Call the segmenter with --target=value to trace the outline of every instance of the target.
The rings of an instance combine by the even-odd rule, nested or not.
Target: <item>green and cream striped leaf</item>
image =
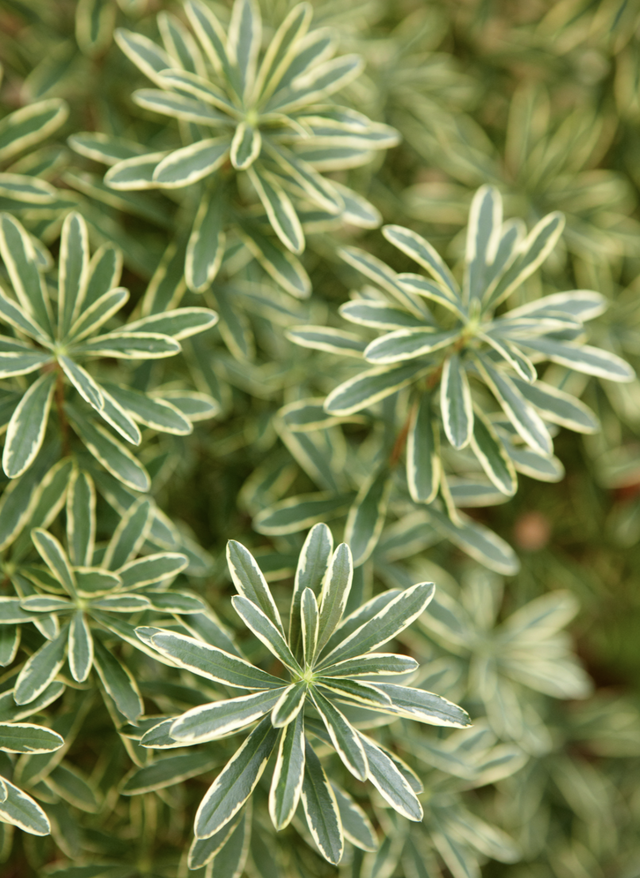
[[[284,631],[279,613],[268,585],[253,555],[241,544],[233,539],[227,542],[226,556],[229,569],[234,585],[239,595],[247,599],[259,608],[267,617],[283,637]]]
[[[512,496],[517,488],[517,476],[512,463],[503,445],[490,422],[479,409],[475,409],[473,432],[471,439],[471,448],[486,474],[497,489],[507,496]]]
[[[375,852],[379,846],[373,826],[364,811],[353,799],[349,794],[332,782],[331,783],[338,807],[344,838],[359,849],[370,852]]]
[[[49,685],[55,677],[65,661],[68,637],[68,625],[65,625],[54,639],[47,642],[30,656],[17,677],[14,692],[14,698],[17,704],[22,705],[27,704],[36,699]]]
[[[384,226],[382,231],[387,240],[428,271],[451,295],[452,302],[458,300],[462,306],[458,285],[450,271],[435,249],[424,238],[410,230],[396,225]]]
[[[263,103],[277,87],[283,74],[287,69],[301,42],[308,32],[312,16],[312,9],[308,3],[299,3],[290,11],[276,31],[269,44],[257,75],[255,86],[255,94]]]
[[[20,401],[9,421],[2,458],[2,463],[5,474],[10,478],[18,478],[31,466],[42,446],[47,425],[56,380],[55,373],[50,372],[43,375],[32,384]]]
[[[0,122],[0,161],[3,162],[43,140],[62,125],[67,118],[69,111],[67,103],[59,98],[52,98],[31,103],[5,116]]]
[[[49,569],[56,580],[63,586],[65,591],[72,597],[77,597],[77,590],[75,576],[66,553],[57,538],[42,528],[35,528],[31,534],[32,541],[38,553]]]
[[[484,294],[483,301],[484,310],[493,309],[506,298],[529,277],[544,261],[555,246],[563,230],[565,222],[564,217],[560,212],[554,212],[541,219],[519,246],[516,257],[499,279],[488,287]]]
[[[323,677],[331,677],[351,679],[353,677],[387,676],[401,675],[414,672],[419,666],[415,659],[408,656],[389,653],[377,653],[368,655],[363,655],[342,661],[323,669],[322,673]]]
[[[218,831],[232,819],[252,793],[262,774],[269,758],[276,745],[279,733],[271,724],[270,718],[266,717],[255,729],[220,773],[204,797],[197,811],[195,821],[195,834],[197,838],[208,838]]]
[[[227,157],[230,144],[227,134],[219,137],[205,139],[172,152],[157,164],[153,173],[153,180],[160,187],[166,189],[173,189],[190,185],[212,174],[223,164]]]
[[[149,534],[152,522],[151,507],[150,501],[141,498],[132,503],[128,510],[123,514],[118,525],[113,532],[102,559],[102,567],[109,571],[121,570],[138,554]]]
[[[232,69],[226,48],[226,34],[221,24],[208,6],[201,0],[189,0],[185,5],[185,10],[194,31],[208,59],[216,71],[227,83],[233,87],[237,85],[236,71]]]
[[[407,329],[397,330],[376,339],[367,346],[364,352],[365,357],[370,363],[391,364],[412,359],[428,356],[437,351],[452,345],[460,336],[460,329],[455,329],[442,331],[438,331],[431,327],[426,327],[421,329]]]
[[[341,860],[344,849],[344,839],[335,795],[319,760],[310,744],[305,741],[305,758],[304,775],[301,794],[305,814],[310,832],[322,855],[332,864],[336,864]]]
[[[67,541],[71,563],[77,567],[84,567],[90,565],[93,555],[96,525],[95,511],[96,507],[96,494],[94,482],[86,472],[74,468],[69,481],[66,499]]]
[[[120,713],[132,723],[137,722],[138,718],[144,711],[142,699],[136,682],[129,669],[118,660],[99,640],[94,639],[94,659],[93,664],[100,678],[102,685]]]
[[[332,700],[337,699],[351,706],[362,706],[375,711],[383,709],[390,704],[390,700],[383,694],[374,688],[371,684],[343,678],[331,678],[319,677],[318,683],[322,692]]]
[[[74,613],[69,625],[68,654],[69,667],[73,679],[79,682],[84,682],[89,675],[93,662],[93,654],[94,650],[93,639],[83,612],[79,610]]]
[[[159,12],[157,20],[158,26],[166,51],[171,57],[176,59],[181,67],[190,72],[204,74],[206,70],[203,57],[192,35],[177,17],[164,12]]]
[[[0,722],[0,748],[5,751],[14,753],[35,754],[49,753],[57,750],[64,745],[64,739],[56,732],[44,727],[28,723]]]
[[[439,450],[440,442],[439,428],[433,413],[432,398],[430,392],[424,392],[413,409],[407,439],[406,462],[407,482],[412,499],[417,503],[431,503],[438,494],[441,467]]]
[[[269,793],[269,813],[273,824],[278,831],[285,828],[291,821],[298,805],[303,784],[305,764],[304,714],[300,711],[294,720],[281,731],[275,767]]]
[[[624,360],[615,354],[587,345],[579,345],[542,337],[544,338],[528,338],[520,342],[523,346],[538,353],[543,354],[545,358],[579,372],[617,382],[629,382],[634,380],[635,373],[632,367]]]
[[[295,77],[290,86],[280,87],[264,108],[265,112],[270,113],[276,112],[290,115],[295,110],[301,109],[338,91],[359,76],[364,66],[363,59],[356,55],[344,55],[337,58],[314,64]],[[315,44],[318,48],[318,56],[326,51],[325,42],[321,34],[320,38]]]
[[[358,733],[360,737],[367,760],[369,769],[368,778],[388,804],[401,815],[412,821],[420,821],[423,816],[422,808],[413,790],[406,779],[386,753],[375,745],[373,741],[362,733]]]
[[[491,332],[479,333],[478,337],[486,341],[497,354],[514,369],[517,374],[527,382],[532,382],[536,380],[537,374],[535,367],[528,358],[521,351],[517,346],[507,339],[501,338],[498,335]]]
[[[341,661],[371,652],[396,636],[412,623],[426,608],[435,593],[434,583],[424,582],[415,585],[395,596],[371,617],[348,634],[327,654],[321,659],[321,668],[332,666]]]
[[[226,240],[224,228],[225,207],[226,203],[224,193],[220,188],[210,187],[200,203],[189,240],[187,248],[185,267],[185,277],[188,287],[195,292],[203,292],[211,285],[218,272],[224,256]]]
[[[136,634],[143,633],[151,647],[173,664],[187,669],[200,676],[228,686],[250,690],[281,689],[283,681],[255,667],[245,660],[187,636],[152,628],[150,629],[137,629]]]
[[[31,835],[42,836],[48,835],[51,831],[51,827],[47,815],[41,807],[33,798],[3,777],[2,782],[6,795],[0,803],[0,820],[4,822],[15,826]]]
[[[500,241],[502,226],[502,200],[499,192],[493,186],[482,186],[475,194],[471,204],[468,223],[465,258],[467,269],[465,292],[467,300],[481,300],[485,291],[486,279],[486,268],[494,262]]]
[[[60,338],[65,338],[68,334],[71,326],[77,318],[82,308],[89,277],[89,246],[87,225],[80,214],[73,212],[66,217],[62,228],[60,250],[58,286],[58,330]]]
[[[234,121],[242,118],[243,114],[241,108],[232,102],[224,91],[205,78],[188,71],[173,69],[168,69],[163,71],[160,77],[161,84],[169,91],[173,90],[182,95],[186,92],[201,101],[212,106],[226,114],[226,120],[224,116],[219,117],[221,121],[225,120],[229,125]]]
[[[0,352],[0,378],[6,378],[10,377],[30,374],[40,369],[45,365],[53,361],[50,355],[33,350],[30,350],[25,347],[24,352],[21,350],[13,350],[4,352]]]
[[[50,335],[33,319],[29,316],[29,312],[24,311],[16,305],[14,301],[9,298],[0,286],[0,319],[32,338],[44,346],[49,348],[53,347]]]
[[[178,741],[190,745],[216,739],[249,725],[269,712],[278,701],[282,693],[283,689],[271,689],[209,704],[199,705],[183,714],[174,721],[170,728],[170,735]]]
[[[93,300],[91,304],[85,308],[72,325],[68,333],[67,338],[75,343],[93,334],[111,318],[114,314],[118,312],[129,299],[129,292],[122,287],[109,290]]]
[[[333,538],[330,530],[324,522],[313,525],[307,536],[299,556],[296,572],[290,611],[289,630],[289,641],[293,654],[299,657],[301,644],[301,603],[303,594],[307,588],[317,597],[320,593],[323,579],[329,564],[333,548]]]
[[[368,766],[365,754],[358,733],[351,725],[346,718],[318,688],[313,688],[312,693],[312,698],[329,734],[334,747],[340,758],[348,770],[358,779],[363,781],[367,778]]]
[[[507,316],[511,319],[526,318],[543,318],[549,315],[565,314],[576,319],[580,322],[584,322],[600,316],[606,309],[608,305],[607,300],[600,293],[589,290],[574,290],[554,294],[534,300],[509,311]]]
[[[109,357],[119,359],[158,359],[176,355],[182,350],[179,343],[169,336],[156,332],[131,331],[127,332],[118,331],[106,334],[73,346],[72,353],[76,355],[94,357]]]
[[[475,361],[481,374],[512,424],[523,440],[533,449],[549,456],[553,450],[553,443],[545,424],[535,410],[522,395],[509,377],[493,368],[484,357],[478,356]]]
[[[274,727],[278,728],[285,727],[292,723],[301,712],[306,702],[307,694],[307,685],[302,682],[298,682],[287,687],[282,694],[271,712],[271,721]]]
[[[313,651],[322,650],[341,621],[345,610],[353,579],[353,560],[351,551],[346,543],[342,543],[336,549],[332,556],[327,570],[323,578],[321,592],[319,598],[319,615],[317,643]]]
[[[162,151],[133,157],[119,162],[111,167],[104,177],[104,183],[110,188],[121,191],[133,191],[159,188],[153,177],[155,169],[160,161],[166,157],[167,151]]]
[[[139,70],[151,80],[160,84],[159,77],[160,72],[172,66],[170,55],[148,38],[140,34],[119,27],[115,32],[114,37],[119,47],[130,60],[137,66]]]
[[[100,425],[85,418],[68,404],[67,409],[72,427],[86,447],[101,465],[112,475],[126,486],[135,491],[147,492],[152,482],[146,470],[125,446]]]
[[[18,300],[22,308],[26,312],[25,317],[31,317],[35,323],[45,331],[45,337],[52,337],[53,330],[51,306],[40,268],[36,251],[29,235],[19,222],[8,214],[4,213],[0,215],[0,252]]]
[[[363,372],[341,384],[330,393],[325,402],[325,409],[332,414],[346,416],[360,411],[389,396],[424,376],[433,368],[432,364],[409,362],[398,365],[373,369]]]
[[[80,132],[72,135],[67,139],[67,143],[74,151],[87,158],[110,166],[124,160],[144,153],[144,148],[135,141],[131,141],[105,133],[97,132]],[[108,247],[113,245],[103,245]]]
[[[562,480],[565,475],[565,470],[561,461],[556,456],[547,456],[520,445],[514,445],[505,436],[503,443],[506,451],[516,471],[522,474],[540,481],[554,483]]]
[[[146,556],[129,562],[117,571],[122,580],[123,586],[127,590],[140,588],[167,580],[168,581],[174,579],[176,575],[188,566],[188,559],[184,554],[164,552]]]
[[[24,204],[43,205],[49,204],[55,201],[57,197],[57,190],[50,184],[44,180],[19,174],[0,172],[0,195],[20,202]]]
[[[329,183],[311,166],[282,145],[269,138],[264,137],[263,142],[267,156],[274,162],[270,166],[275,173],[280,172],[295,183],[306,197],[331,214],[337,214],[343,211],[345,207],[344,202],[333,181]]]
[[[247,626],[254,634],[286,667],[295,672],[300,670],[299,666],[281,632],[281,628],[276,626],[266,614],[254,603],[241,595],[231,597],[231,601],[235,610]]]
[[[136,421],[157,431],[178,435],[187,435],[193,432],[193,425],[179,410],[176,406],[165,400],[151,397],[138,391],[107,384],[101,389],[108,392],[108,396],[112,399]]]
[[[261,46],[262,32],[262,23],[259,8],[255,0],[236,0],[233,7],[231,20],[228,33],[227,48],[231,62],[236,67],[239,76],[241,93],[245,100],[251,99],[255,83],[258,55]]]
[[[262,147],[262,136],[259,128],[248,124],[243,120],[237,127],[233,136],[230,148],[230,159],[233,166],[238,170],[249,170],[260,154]],[[255,186],[255,180],[251,176],[252,182]],[[260,190],[256,187],[256,190],[260,196]]]
[[[294,297],[302,299],[308,298],[311,292],[311,282],[306,272],[298,260],[284,246],[260,233],[253,225],[247,222],[239,222],[243,239],[247,247],[269,275],[287,292]]]
[[[338,309],[341,316],[350,322],[380,330],[385,329],[420,328],[424,327],[423,320],[404,310],[379,301],[359,299],[342,304]]]
[[[411,294],[421,296],[438,304],[441,305],[459,317],[465,318],[466,313],[461,299],[448,288],[441,285],[425,279],[420,275],[413,273],[402,273],[398,275],[398,280],[407,291]]]
[[[141,441],[141,434],[137,425],[130,415],[110,393],[104,387],[100,387],[103,405],[99,412],[100,416],[118,433],[129,442],[135,445],[139,445]]]
[[[193,870],[200,868],[212,862],[217,855],[231,838],[232,834],[238,829],[241,821],[246,821],[246,810],[238,813],[234,819],[229,822],[219,831],[206,839],[202,839],[194,838],[189,850],[188,861],[189,868]],[[239,878],[235,874],[232,878]]]
[[[455,449],[464,448],[470,441],[473,429],[474,418],[470,388],[465,368],[459,354],[454,353],[445,360],[443,368],[440,389],[440,405],[444,430],[447,437]]]
[[[64,355],[58,355],[58,361],[65,375],[70,383],[78,392],[83,399],[100,413],[104,406],[104,400],[101,387],[97,384],[89,373],[72,359]]]
[[[314,591],[310,588],[305,588],[302,593],[302,597],[300,601],[300,617],[302,638],[303,654],[303,658],[305,667],[311,667],[315,657],[318,645],[319,617],[318,603]]]
[[[519,561],[513,549],[501,538],[487,527],[458,512],[459,524],[454,524],[446,514],[437,509],[433,505],[429,507],[429,517],[433,525],[445,537],[475,560],[492,570],[505,575],[514,575],[519,569]]]
[[[347,247],[340,250],[339,255],[349,264],[390,294],[411,314],[426,323],[430,320],[428,311],[422,303],[406,290],[398,275],[394,272],[382,261],[363,250],[353,247]]]
[[[375,548],[383,528],[393,484],[389,471],[385,466],[376,471],[365,481],[349,511],[345,528],[345,539],[350,547],[353,556],[352,563],[356,567],[363,563],[368,559]]]
[[[286,335],[289,340],[300,346],[316,350],[320,350],[345,356],[361,358],[366,346],[362,339],[353,333],[324,326],[313,326],[308,325],[287,330]]]
[[[125,796],[138,795],[163,789],[204,773],[215,767],[217,760],[208,753],[196,752],[165,757],[154,761],[133,770],[126,775],[120,786],[120,793]]]
[[[421,689],[413,688],[390,683],[374,683],[374,687],[390,698],[391,706],[388,710],[428,724],[456,728],[465,728],[471,725],[469,715],[461,708],[438,695]]]
[[[259,171],[253,166],[248,168],[248,176],[257,193],[270,221],[272,227],[285,247],[296,255],[304,251],[305,243],[304,233],[296,212],[290,199],[274,177],[260,167]]]
[[[553,386],[541,381],[531,384],[514,378],[514,383],[523,395],[547,420],[577,432],[589,434],[597,432],[600,426],[597,418],[590,408],[575,397]]]

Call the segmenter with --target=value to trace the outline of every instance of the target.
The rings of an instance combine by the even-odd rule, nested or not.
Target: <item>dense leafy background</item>
[[[131,92],[150,85],[113,40],[115,26],[161,41],[157,15],[166,11],[187,23],[180,4],[135,0],[5,1],[0,12],[1,114],[42,112],[35,136],[18,152],[2,151],[7,125],[0,120],[0,204],[51,250],[39,252],[55,293],[63,218],[75,209],[87,222],[92,252],[110,240],[124,252],[122,284],[130,291],[123,322],[184,305],[215,310],[217,326],[179,342],[183,353],[166,361],[102,361],[93,378],[158,394],[195,423],[190,435],[146,430],[136,453],[153,485],[142,528],[156,524],[142,551],[184,554],[190,563],[175,588],[207,601],[253,660],[265,660],[258,642],[245,636],[231,608],[225,544],[235,538],[251,548],[268,578],[278,606],[288,607],[297,558],[309,525],[325,519],[341,541],[350,507],[365,483],[379,448],[393,449],[403,422],[394,405],[312,432],[296,432],[291,415],[300,399],[315,399],[317,415],[324,397],[351,374],[342,357],[294,346],[286,333],[304,324],[349,330],[337,309],[364,280],[337,252],[346,245],[365,249],[399,272],[417,270],[374,227],[378,210],[384,222],[409,227],[431,241],[459,276],[469,207],[479,185],[492,184],[503,194],[505,218],[522,217],[529,229],[553,210],[566,215],[565,234],[516,304],[563,290],[594,288],[610,305],[589,327],[589,343],[640,363],[640,287],[638,8],[621,0],[556,3],[317,1],[313,24],[335,29],[338,55],[360,54],[365,71],[339,93],[341,103],[399,131],[401,143],[321,173],[362,196],[359,222],[305,205],[306,250],[294,258],[310,280],[311,298],[296,298],[308,282],[296,267],[286,291],[228,235],[229,251],[213,286],[202,294],[185,290],[184,258],[201,190],[110,190],[79,132],[100,132],[145,152],[174,151],[194,138],[182,124],[139,108]],[[547,483],[521,475],[517,493],[503,505],[463,507],[467,515],[500,536],[503,570],[519,555],[520,572],[503,578],[478,564],[414,505],[395,498],[377,547],[355,574],[348,611],[380,591],[434,579],[437,595],[421,621],[401,635],[400,646],[422,664],[418,684],[466,707],[474,729],[442,732],[402,720],[375,730],[376,741],[393,747],[423,779],[423,822],[411,824],[347,776],[335,757],[321,756],[367,811],[381,843],[377,854],[348,846],[340,874],[359,876],[509,876],[513,878],[633,878],[637,875],[640,765],[638,544],[640,540],[640,384],[619,384],[544,365],[545,379],[582,398],[600,418],[602,431],[584,437],[561,428],[554,438],[555,459]],[[62,670],[65,694],[27,720],[17,715],[12,693],[20,667],[46,641],[28,622],[15,660],[11,639],[3,638],[2,721],[38,722],[61,733],[66,745],[50,755],[2,756],[1,773],[46,806],[54,835],[43,838],[3,829],[3,874],[20,877],[57,870],[70,878],[187,875],[194,811],[214,776],[241,743],[241,736],[201,747],[171,767],[171,785],[140,775],[152,754],[136,743],[152,724],[129,727],[92,680]],[[277,836],[270,825],[267,784],[254,795],[251,843],[238,833],[226,864],[214,864],[214,878],[232,876],[245,855],[248,876],[329,876],[338,872],[315,853],[301,816]],[[58,437],[55,405],[45,450],[30,478],[46,481],[49,507],[6,531],[14,490],[0,499],[5,573],[19,581],[20,566],[37,564],[27,525],[49,528],[64,543],[66,518],[61,503]],[[215,696],[122,639],[122,625],[104,641],[127,665],[134,664],[146,714],[175,716]],[[122,518],[141,512],[72,434],[70,449],[96,480],[97,546],[106,546]],[[4,425],[33,376],[2,383]],[[293,6],[281,0],[262,5],[267,37]],[[288,499],[303,496],[308,505],[292,520],[272,517]],[[231,9],[223,2],[209,4],[226,24]],[[193,613],[191,632],[209,637]],[[269,228],[248,211],[262,235]]]

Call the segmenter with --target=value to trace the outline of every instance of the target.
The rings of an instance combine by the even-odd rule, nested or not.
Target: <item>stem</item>
[[[55,402],[61,431],[62,445],[62,456],[66,458],[70,454],[69,431],[69,426],[64,407],[65,392],[63,372],[59,367],[56,381],[55,394]]]
[[[392,468],[397,464],[405,447],[411,422],[417,408],[417,402],[414,402],[410,409],[404,424],[397,437],[389,458],[389,467]]]

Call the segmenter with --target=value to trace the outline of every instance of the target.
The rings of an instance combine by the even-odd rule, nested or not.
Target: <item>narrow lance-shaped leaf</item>
[[[317,650],[322,650],[342,618],[350,592],[353,576],[353,561],[350,548],[343,542],[337,548],[333,555],[323,580],[319,603],[320,614],[319,618]]]
[[[300,604],[300,610],[302,634],[303,654],[305,666],[311,667],[315,656],[318,645],[319,617],[318,604],[314,593],[311,588],[305,588],[302,594],[302,598]]]
[[[278,831],[289,824],[297,808],[303,784],[305,761],[304,721],[302,711],[295,719],[281,731],[275,767],[269,795],[269,813],[273,824]]]
[[[353,557],[353,565],[358,566],[366,561],[374,550],[383,527],[392,484],[389,472],[386,467],[382,467],[369,478],[363,486],[349,512],[345,532],[345,538],[350,546]]]
[[[50,372],[43,375],[28,389],[15,410],[9,422],[2,458],[3,468],[8,478],[16,478],[23,474],[33,462],[41,448],[45,433],[56,380],[55,373]]]
[[[92,560],[95,535],[95,514],[96,498],[95,487],[92,479],[86,472],[75,469],[72,474],[67,495],[66,511],[67,515],[67,541],[71,562],[76,566],[88,566]]]
[[[231,539],[227,545],[227,560],[232,579],[239,594],[245,597],[259,607],[282,634],[284,633],[280,616],[271,592],[257,563],[249,551],[241,544]]]
[[[247,726],[270,711],[281,696],[282,689],[270,689],[266,691],[258,692],[209,704],[200,705],[188,711],[174,721],[170,728],[171,737],[186,744],[193,744],[222,737],[237,729]]]
[[[129,671],[97,638],[94,642],[94,664],[103,686],[121,714],[131,722],[135,723],[144,710],[142,699],[135,680]]]
[[[408,486],[412,499],[418,503],[431,503],[435,498],[438,491],[440,475],[439,434],[439,427],[434,417],[431,393],[424,392],[414,407],[407,439],[406,464]]]
[[[58,330],[61,338],[65,338],[72,324],[80,312],[86,291],[89,274],[89,244],[86,223],[80,214],[74,212],[68,215],[64,222],[61,237],[59,278],[58,283],[58,301],[59,323]]]
[[[260,608],[250,600],[242,596],[233,596],[232,601],[234,609],[259,640],[286,666],[295,672],[299,667],[289,647],[280,631]]]
[[[510,496],[514,494],[517,487],[517,477],[513,466],[504,448],[491,424],[480,411],[476,411],[474,416],[473,433],[471,440],[471,447],[485,472],[492,482],[503,494]]]
[[[333,548],[333,539],[330,531],[326,524],[318,523],[310,530],[300,554],[297,567],[291,605],[289,629],[289,642],[294,655],[299,656],[300,638],[300,604],[302,595],[305,589],[309,588],[317,597],[320,593],[321,587]]]
[[[303,682],[298,682],[292,684],[285,689],[271,713],[271,720],[274,727],[279,728],[289,725],[301,711],[306,702],[307,694],[307,685]]]
[[[277,742],[278,732],[271,724],[268,716],[259,724],[224,768],[207,792],[198,809],[195,820],[195,833],[197,838],[206,838],[214,834],[233,818],[253,791]]]
[[[46,530],[38,528],[32,531],[31,538],[38,552],[54,576],[62,585],[67,593],[73,597],[77,595],[75,577],[66,553],[58,540]]]
[[[27,704],[37,698],[47,687],[57,674],[65,659],[68,636],[68,626],[65,626],[54,640],[48,642],[33,654],[27,661],[17,678],[14,693],[14,697],[17,704]]]
[[[330,863],[336,864],[341,860],[344,848],[344,840],[335,795],[318,758],[310,744],[305,741],[305,763],[302,790],[302,800],[310,832],[322,854]]]
[[[473,411],[468,378],[459,354],[454,353],[445,360],[441,382],[440,404],[442,413],[444,429],[448,439],[455,448],[459,449],[467,445],[470,439],[473,427]]]
[[[314,689],[312,696],[317,709],[328,731],[336,751],[347,768],[355,777],[362,781],[366,779],[368,771],[367,760],[358,733],[350,724],[343,715],[319,689]]]
[[[69,666],[73,678],[79,682],[84,682],[88,677],[93,661],[93,639],[89,627],[82,611],[77,610],[70,622],[68,648]]]

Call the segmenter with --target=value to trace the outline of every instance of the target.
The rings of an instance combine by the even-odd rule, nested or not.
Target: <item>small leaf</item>
[[[304,777],[302,787],[302,800],[310,832],[322,855],[331,863],[335,865],[341,860],[344,848],[344,840],[335,795],[318,758],[310,744],[305,741],[305,756]]]
[[[384,524],[392,483],[387,467],[382,467],[373,473],[363,485],[349,513],[345,530],[345,538],[350,547],[353,554],[353,564],[356,568],[369,558],[377,543]]]
[[[9,478],[17,478],[29,468],[40,450],[46,430],[51,403],[55,386],[55,373],[49,373],[41,376],[28,390],[22,398],[9,421],[2,460],[4,471]]]
[[[269,796],[269,813],[274,827],[278,830],[285,828],[292,819],[297,807],[301,793],[304,775],[305,761],[305,746],[303,713],[299,712],[294,720],[281,731],[277,756]]]

